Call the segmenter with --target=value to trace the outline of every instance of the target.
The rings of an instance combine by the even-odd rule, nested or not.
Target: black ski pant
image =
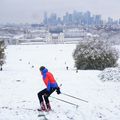
[[[41,101],[42,103],[44,98],[46,104],[50,103],[49,102],[49,96],[54,92],[56,88],[51,88],[49,92],[47,89],[48,88],[44,89],[38,93],[38,97],[41,105]]]

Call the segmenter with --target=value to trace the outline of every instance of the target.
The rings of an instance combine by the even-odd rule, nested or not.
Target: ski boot
[[[40,103],[41,109],[39,110],[43,111],[47,111],[46,107],[45,106],[44,102],[42,102]]]
[[[51,108],[50,103],[48,103],[46,104],[47,108],[47,111],[51,111]]]

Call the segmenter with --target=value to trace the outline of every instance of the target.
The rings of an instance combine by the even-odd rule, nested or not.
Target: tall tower
[[[48,21],[48,19],[47,12],[44,12],[44,17],[43,22],[45,26],[47,25]]]

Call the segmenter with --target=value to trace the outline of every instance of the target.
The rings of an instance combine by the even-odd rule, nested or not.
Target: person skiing
[[[43,111],[47,111],[51,110],[51,108],[49,100],[49,96],[56,90],[57,94],[58,94],[62,93],[60,92],[60,88],[59,88],[57,83],[55,79],[54,78],[53,74],[52,73],[48,71],[48,69],[43,66],[42,65],[39,69],[42,75],[44,83],[45,83],[46,87],[45,89],[41,90],[38,94],[38,96],[40,104],[41,109],[39,109]]]

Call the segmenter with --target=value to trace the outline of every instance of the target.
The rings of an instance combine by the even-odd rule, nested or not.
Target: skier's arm
[[[44,80],[44,82],[46,86],[48,91],[50,91],[50,82],[47,76]]]
[[[47,90],[50,91],[50,81],[48,79]]]

